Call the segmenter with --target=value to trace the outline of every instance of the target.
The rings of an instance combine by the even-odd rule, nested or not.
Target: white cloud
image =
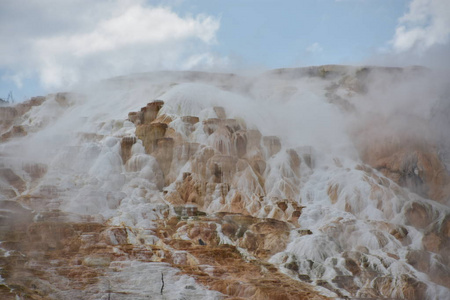
[[[64,1],[54,0],[4,0],[0,6],[0,39],[9,42],[0,44],[0,68],[8,69],[16,79],[21,74],[37,73],[44,87],[60,87],[84,80],[96,79],[136,72],[141,72],[159,69],[184,69],[224,64],[228,61],[210,52],[216,41],[216,35],[221,22],[215,17],[203,15],[189,16],[181,16],[167,7],[152,7],[139,0],[103,0],[94,2],[87,0],[68,0]]]
[[[409,11],[399,19],[395,34],[391,42],[393,49],[398,53],[412,50],[421,53],[436,45],[442,45],[448,43],[450,32],[450,0],[412,0],[409,6]]]
[[[315,53],[322,52],[323,50],[323,49],[320,45],[320,44],[316,42],[312,44],[306,48],[306,51],[311,53]]]

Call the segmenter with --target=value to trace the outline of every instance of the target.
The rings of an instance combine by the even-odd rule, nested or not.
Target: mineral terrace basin
[[[278,70],[252,77],[231,74],[179,73],[144,74],[110,80],[74,93],[63,93],[36,98],[13,107],[1,108],[0,179],[2,297],[32,299],[181,299],[303,299],[350,298],[379,299],[449,299],[450,218],[448,204],[449,178],[445,161],[446,146],[429,139],[434,119],[423,119],[410,106],[401,107],[407,117],[396,115],[402,126],[379,114],[388,108],[385,104],[414,78],[428,75],[416,70],[324,66],[300,70]],[[395,81],[397,85],[386,90],[400,89],[391,95],[375,93],[377,86]],[[426,97],[418,93],[408,97]]]

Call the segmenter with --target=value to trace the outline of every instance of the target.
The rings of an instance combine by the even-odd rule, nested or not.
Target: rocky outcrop
[[[9,131],[3,134],[2,134],[0,138],[2,142],[6,141],[12,138],[22,137],[27,135],[27,133],[24,127],[22,126],[13,126]]]
[[[70,97],[74,96],[69,93],[56,93],[58,94],[49,95],[46,97],[41,96],[33,97],[26,101],[16,104],[13,106],[0,106],[0,142],[4,142],[12,138],[21,137],[27,135],[27,128],[21,123],[25,115],[34,107],[41,106],[46,100],[50,99],[54,100],[60,107],[66,108],[71,105]]]
[[[374,165],[378,169],[386,176],[392,179],[401,185],[409,188],[415,192],[426,197],[442,202],[446,202],[449,195],[447,191],[450,179],[444,166],[440,160],[437,153],[431,149],[425,150],[415,150],[409,149],[407,150],[400,150],[386,157],[378,159]]]
[[[273,219],[266,219],[250,225],[245,232],[241,226],[238,236],[243,234],[238,243],[241,247],[245,248],[258,258],[267,259],[273,255],[284,250],[289,240],[289,235],[291,227],[287,223]]]
[[[0,168],[0,195],[4,195],[8,200],[14,198],[24,192],[26,188],[26,182],[10,168]]]
[[[138,261],[151,267],[163,262],[179,268],[180,273],[194,277],[198,282],[228,297],[235,297],[249,299],[325,299],[307,284],[291,279],[269,264],[254,260],[246,261],[237,248],[231,245],[222,245],[220,236],[223,232],[235,239],[240,239],[244,248],[264,257],[282,247],[285,242],[289,227],[285,223],[274,220],[261,220],[236,216],[201,217],[196,220],[188,219],[183,221],[174,216],[166,222],[162,220],[154,231],[159,238],[158,242],[150,243],[140,240],[133,242],[131,238],[134,234],[129,228],[109,226],[97,223],[81,223],[61,222],[61,215],[56,214],[42,222],[33,221],[33,213],[23,208],[15,202],[3,201],[0,205],[0,211],[7,209],[7,214],[0,215],[2,243],[4,250],[10,251],[8,258],[2,256],[0,260],[3,288],[0,292],[2,299],[12,299],[16,296],[33,299],[59,299],[103,297],[130,299],[141,296],[138,291],[127,292],[110,277],[109,285],[105,286],[104,276],[123,269],[133,261]],[[226,224],[235,226],[247,224],[245,228],[239,228],[240,232],[232,231]],[[167,290],[161,289],[161,294],[165,294]],[[186,235],[190,240],[180,238]],[[14,223],[8,220],[13,217]]]
[[[143,145],[145,148],[147,153],[151,153],[157,149],[157,141],[164,137],[167,127],[167,125],[163,123],[154,123],[150,124],[142,124],[137,126],[136,132],[136,136],[143,141]]]
[[[300,193],[292,179],[301,177],[300,168],[313,168],[311,149],[301,154],[295,149],[284,150],[279,138],[274,136],[262,136],[258,130],[247,130],[245,124],[232,119],[227,119],[224,109],[215,107],[216,118],[211,118],[201,121],[194,116],[184,117],[180,120],[185,124],[184,135],[189,136],[193,131],[193,125],[202,129],[207,138],[207,146],[188,142],[171,128],[169,123],[158,123],[154,120],[163,120],[164,116],[152,115],[151,125],[164,124],[159,136],[142,134],[144,124],[138,122],[136,134],[141,140],[147,152],[155,157],[165,176],[164,199],[175,206],[175,212],[182,221],[177,223],[177,229],[165,229],[164,237],[172,236],[171,247],[181,245],[173,240],[183,237],[190,241],[178,250],[187,251],[187,245],[196,244],[205,248],[213,247],[213,253],[221,253],[218,249],[225,236],[232,243],[257,259],[266,263],[275,255],[282,253],[287,246],[293,229],[299,226],[298,220],[304,208],[292,199]],[[372,257],[366,247],[360,247],[355,252],[344,252],[345,268],[353,275],[346,275],[335,266],[336,276],[330,281],[318,281],[314,282],[342,297],[350,295],[357,297],[392,297],[395,293],[407,295],[410,299],[418,299],[423,296],[427,287],[423,282],[409,276],[388,280],[368,262]],[[425,203],[413,201],[403,207],[403,213],[406,224],[427,232],[423,239],[426,249],[439,255],[440,263],[433,263],[428,252],[410,252],[406,258],[408,264],[420,271],[428,273],[433,268],[439,271],[439,277],[445,278],[448,267],[442,251],[447,247],[441,234],[431,229],[437,217],[433,208]],[[393,215],[393,208],[383,200],[389,196],[386,187],[396,188],[386,177],[378,176],[370,167],[359,165],[355,168],[364,174],[364,180],[371,189],[370,200],[378,203],[377,207],[388,215]],[[407,227],[386,222],[378,224],[376,230],[371,231],[373,247],[382,248],[388,245],[391,237],[403,245],[411,245],[411,239]],[[392,161],[384,165],[404,175],[397,178],[379,169],[399,184],[418,184],[408,179],[404,169],[415,165],[425,169],[422,154],[418,153],[415,161],[401,165],[396,156],[389,156]],[[289,271],[296,278],[308,283],[313,281],[298,261],[287,259],[281,266]],[[335,239],[339,239],[343,232],[352,233],[357,229],[349,223],[337,223],[321,229],[325,233]],[[363,209],[361,192],[355,191],[354,196],[360,200],[345,198],[344,210],[352,214],[359,214]],[[341,186],[337,183],[328,185],[327,193],[332,204],[341,205],[344,192]],[[248,290],[225,290],[217,285],[217,290],[232,296],[262,297],[254,287]],[[175,260],[180,265],[194,266],[198,264],[199,257],[189,251],[190,254],[177,254]],[[280,156],[285,157],[285,162],[276,170],[272,164],[268,169],[266,162]],[[282,183],[266,182],[270,177],[271,171],[287,180]],[[396,254],[388,253],[389,261],[383,261],[384,266],[392,265],[401,258]],[[296,234],[308,236],[313,233],[306,228],[299,228]],[[277,194],[267,195],[266,184],[276,188]],[[358,282],[371,282],[371,287],[361,288]],[[318,269],[320,264],[311,261],[310,270]],[[368,149],[364,160],[369,160],[374,149]],[[175,166],[186,164],[191,167],[182,171]],[[336,166],[342,168],[342,163],[335,158]],[[434,282],[442,283],[441,279],[433,277]],[[431,164],[428,169],[436,169],[437,165]],[[203,221],[194,223],[191,218]],[[383,160],[378,158],[377,163],[381,164]],[[398,285],[397,290],[392,290],[394,285]],[[285,194],[286,198],[275,196]],[[216,212],[213,217],[207,213]]]
[[[136,138],[134,137],[123,137],[121,141],[121,151],[122,161],[125,165],[127,162],[132,155],[131,150],[132,146],[136,143]]]
[[[266,136],[264,137],[263,138],[263,142],[268,151],[268,155],[269,157],[274,155],[278,153],[279,152],[281,148],[281,144],[279,138],[275,136]]]
[[[11,126],[14,122],[14,120],[18,117],[19,113],[17,109],[14,107],[4,106],[0,106],[0,134],[4,134]]]
[[[197,221],[190,220],[178,222],[174,237],[183,236],[188,236],[191,241],[177,242],[175,238],[169,243],[174,248],[187,251],[190,255],[183,255],[180,261],[177,255],[177,261],[182,262],[182,269],[187,272],[195,272],[199,281],[207,283],[211,287],[230,297],[236,297],[248,299],[316,299],[321,298],[306,284],[297,282],[281,274],[269,264],[260,262],[252,259],[246,262],[236,248],[230,245],[221,245],[221,239],[219,233],[225,235],[235,241],[249,252],[265,259],[282,248],[286,241],[289,225],[286,223],[271,219],[262,220],[248,216],[228,214],[216,214],[213,218],[202,217]],[[272,290],[276,285],[280,285],[276,293]],[[201,265],[209,265],[208,269],[203,269]]]
[[[417,134],[409,132],[404,129],[392,130],[388,133],[383,132],[383,126],[378,123],[383,121],[368,121],[369,129],[361,130],[357,135],[357,142],[363,161],[380,171],[387,177],[399,184],[424,197],[443,203],[450,201],[450,176],[445,166],[438,153],[437,148],[432,140],[428,140]],[[417,120],[425,129],[427,125],[421,120]],[[375,131],[375,127],[380,128],[380,132]],[[370,135],[370,139],[365,138]],[[387,124],[390,121],[385,120]]]
[[[244,122],[233,119],[227,119],[225,111],[221,106],[213,108],[218,118],[209,118],[200,123],[199,119],[194,116],[185,116],[180,119],[187,126],[184,134],[189,134],[193,132],[192,126],[202,126],[207,138],[207,146],[188,142],[178,133],[167,125],[172,121],[163,115],[157,115],[163,104],[160,100],[149,104],[138,113],[129,113],[129,119],[136,123],[136,136],[141,140],[146,152],[155,157],[164,175],[166,186],[172,185],[175,189],[168,190],[165,196],[166,200],[175,205],[188,204],[197,204],[201,210],[208,210],[211,206],[218,205],[214,195],[220,196],[221,211],[227,212],[256,214],[262,209],[267,216],[276,214],[285,219],[295,223],[300,214],[293,208],[283,210],[277,207],[270,206],[264,207],[252,200],[252,193],[257,192],[259,197],[265,197],[263,175],[266,169],[266,160],[278,154],[282,146],[280,140],[275,136],[264,137],[256,130],[247,130]],[[240,176],[242,180],[253,182],[254,189],[250,188],[247,192],[240,192],[229,194],[230,188],[239,185],[239,181],[235,181],[236,176]],[[299,170],[301,159],[294,150],[288,150],[288,154],[292,163],[291,168]],[[180,166],[190,163],[190,172],[185,172],[181,179],[179,175]],[[147,112],[147,117],[143,117],[143,112]]]
[[[336,107],[329,116],[349,118],[359,112],[371,90],[372,68],[348,68],[341,65],[273,71],[254,81],[241,77],[188,72],[167,83],[162,75],[157,84],[138,93],[132,91],[147,75],[136,75],[136,81],[116,80],[132,93],[122,93],[118,101],[108,89],[109,110],[91,111],[103,107],[98,92],[93,103],[87,98],[78,102],[69,94],[64,93],[48,96],[44,107],[23,113],[18,107],[0,112],[9,123],[1,135],[21,125],[27,134],[20,138],[11,137],[1,147],[0,164],[0,299],[143,299],[147,297],[174,299],[295,299],[356,298],[437,299],[446,293],[450,278],[449,243],[450,222],[446,205],[446,171],[442,156],[432,138],[423,138],[422,131],[407,135],[422,126],[387,133],[376,126],[356,126],[352,135],[362,162],[354,154],[342,155],[340,149],[328,154],[326,148],[305,145],[307,139],[297,139],[300,132],[296,116],[287,113],[282,139],[274,134],[284,116],[276,116],[276,110],[296,108],[298,93],[302,93],[301,77],[323,88],[316,93],[321,109]],[[235,101],[222,101],[229,93],[239,95],[242,106],[257,110],[261,100],[277,106],[260,131],[236,114]],[[72,107],[69,114],[82,111],[81,122],[59,134],[50,121],[62,119],[64,108]],[[155,90],[165,99],[150,102],[138,111],[128,113],[128,121],[113,119],[141,101],[132,97]],[[35,142],[43,149],[49,141],[48,152],[21,158],[16,149]],[[196,92],[204,84],[218,90],[217,94]],[[393,79],[401,75],[402,70],[388,69]],[[253,120],[261,111],[251,111],[249,120]],[[192,85],[180,80],[201,80]],[[260,85],[270,94],[259,94]],[[213,83],[216,77],[227,82]],[[423,199],[420,195],[440,202]]]
[[[167,184],[171,183],[167,177],[169,174],[171,167],[173,155],[174,147],[174,141],[172,138],[168,137],[164,137],[159,139],[158,139],[156,143],[156,150],[154,151],[154,155],[158,162],[160,167],[163,172],[164,176],[167,178],[166,183]]]
[[[423,236],[422,241],[425,250],[432,252],[439,255],[441,259],[438,265],[442,265],[446,269],[445,273],[446,273],[445,277],[448,277],[450,273],[450,229],[450,215],[446,214],[445,217],[430,224],[426,229]]]

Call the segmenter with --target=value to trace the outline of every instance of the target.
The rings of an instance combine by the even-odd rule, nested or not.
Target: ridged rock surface
[[[74,93],[63,93],[36,98],[12,107],[0,107],[0,268],[0,298],[5,299],[346,299],[450,299],[450,191],[446,140],[436,126],[439,114],[417,112],[404,103],[401,85],[409,86],[432,76],[427,70],[371,67],[323,66],[298,69],[281,69],[250,77],[227,74],[188,72],[145,74],[111,79]],[[399,104],[386,104],[397,96]]]

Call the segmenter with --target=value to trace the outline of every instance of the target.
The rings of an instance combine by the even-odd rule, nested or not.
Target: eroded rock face
[[[246,224],[247,229],[240,238],[251,253],[283,246],[277,243],[284,238],[276,233],[286,234],[288,228],[285,223],[274,220],[261,220],[236,216],[201,217],[197,220],[173,218],[165,225],[163,220],[153,232],[160,240],[152,244],[142,239],[135,242],[130,239],[134,234],[129,228],[109,226],[97,223],[33,222],[31,212],[20,207],[16,202],[0,202],[2,208],[8,208],[12,214],[19,214],[21,218],[16,218],[14,223],[9,222],[7,230],[2,229],[3,247],[12,253],[7,259],[1,258],[2,276],[6,281],[5,289],[0,292],[7,299],[13,299],[15,295],[36,299],[68,299],[72,297],[121,297],[128,300],[141,295],[137,292],[131,293],[119,285],[110,276],[109,287],[105,285],[103,278],[111,272],[125,272],[125,267],[135,261],[151,266],[160,263],[165,263],[178,267],[182,274],[193,276],[200,284],[204,284],[221,293],[211,297],[218,300],[227,297],[240,297],[248,299],[298,299],[325,299],[309,286],[280,273],[269,264],[256,261],[245,261],[236,248],[231,245],[222,245],[220,235],[225,224]],[[260,235],[257,249],[246,235],[251,231]],[[171,288],[170,277],[166,277],[167,290]],[[157,274],[165,273],[169,270],[161,269]],[[197,290],[197,296],[203,297]],[[13,286],[14,292],[8,291]],[[187,241],[183,236],[190,237]]]
[[[362,159],[367,163],[381,172],[387,177],[399,184],[424,197],[429,198],[442,203],[449,203],[450,195],[450,177],[446,168],[438,153],[437,147],[437,143],[432,140],[426,140],[423,138],[399,129],[398,132],[383,133],[381,128],[378,134],[374,128],[379,124],[382,129],[384,127],[376,121],[370,121],[368,126],[372,128],[358,133],[357,138]],[[420,120],[418,120],[424,128],[427,128],[427,124]],[[366,136],[372,137],[366,140]]]
[[[14,198],[24,192],[26,188],[26,182],[11,169],[9,168],[0,168],[0,193],[10,197],[10,199]]]
[[[157,140],[156,145],[156,150],[154,153],[154,155],[158,162],[160,167],[163,172],[166,178],[169,173],[171,168],[171,164],[173,156],[174,146],[174,141],[173,139],[169,137],[164,137],[166,138],[161,138]],[[166,184],[170,181],[166,180]]]
[[[234,240],[240,241],[239,246],[243,247],[253,254],[267,258],[270,251],[275,252],[286,242],[285,237],[289,227],[286,223],[269,219],[263,220],[247,216],[222,213],[216,215],[212,218],[201,218],[197,221],[190,220],[178,222],[174,237],[183,236],[188,236],[192,241],[176,242],[175,238],[170,242],[171,246],[188,252],[190,254],[177,255],[175,259],[183,263],[183,270],[190,272],[195,270],[200,281],[206,281],[213,288],[230,297],[239,297],[247,299],[293,299],[320,299],[308,286],[295,281],[279,273],[269,264],[256,261],[244,262],[240,254],[235,247],[228,245],[222,245],[219,236],[224,234]],[[273,289],[277,284],[281,284],[276,294]],[[265,268],[269,268],[262,277],[260,272]]]
[[[172,120],[162,123],[166,118],[157,114],[163,104],[160,100],[154,104],[150,103],[138,113],[129,113],[129,119],[137,124],[136,135],[141,140],[146,152],[156,158],[164,174],[166,187],[173,183],[176,188],[167,193],[166,198],[175,205],[190,203],[198,205],[201,209],[206,210],[214,204],[213,194],[218,193],[222,199],[223,211],[242,213],[255,213],[263,208],[258,203],[256,206],[249,193],[253,192],[229,194],[230,187],[240,184],[234,178],[240,174],[242,180],[249,180],[254,183],[258,197],[265,196],[263,175],[266,169],[265,154],[270,158],[278,153],[281,148],[280,140],[276,137],[265,137],[263,145],[261,143],[262,135],[256,130],[246,130],[244,122],[231,119],[227,119],[223,108],[216,107],[214,110],[218,117],[205,120],[201,123],[204,132],[208,137],[207,141],[210,147],[200,146],[194,143],[188,143],[175,131],[167,126]],[[264,214],[279,214],[285,218],[294,220],[299,217],[299,214],[277,208],[278,212],[273,212],[264,208]],[[288,150],[293,169],[299,169],[301,160],[297,153],[293,150]],[[188,126],[199,125],[199,118],[192,116],[185,116],[180,119]],[[179,179],[180,166],[189,162],[191,166],[191,174]],[[146,117],[142,117],[143,112],[153,111]],[[192,129],[188,128],[187,133],[192,133]]]
[[[406,209],[405,215],[406,215],[407,220],[408,224],[418,228],[422,229],[426,227],[431,223],[434,218],[433,217],[433,212],[430,206],[425,204],[414,202],[413,201]]]
[[[448,267],[450,264],[450,238],[449,229],[450,217],[448,214],[442,219],[436,221],[429,226],[425,231],[422,240],[423,245],[426,250],[440,255],[444,259],[440,262]]]
[[[380,296],[385,297],[388,295],[392,295],[392,289],[395,289],[397,297],[404,297],[404,299],[411,299],[415,300],[422,299],[426,297],[426,285],[412,278],[407,275],[402,275],[399,280],[395,281],[388,277],[382,278],[377,279],[375,283],[378,290],[380,290]]]
[[[266,147],[268,150],[268,155],[271,156],[275,155],[276,154],[280,151],[281,147],[281,144],[279,138],[274,136],[266,136],[268,137],[263,137],[263,142]]]
[[[131,150],[132,146],[136,143],[136,138],[134,137],[123,137],[121,143],[121,154],[123,163],[126,164],[128,160],[131,156]]]
[[[264,137],[256,130],[247,130],[235,120],[227,119],[223,108],[214,108],[217,118],[207,119],[201,122],[193,117],[183,117],[182,121],[189,126],[201,126],[207,138],[207,145],[188,143],[171,129],[160,132],[165,136],[156,139],[139,134],[139,124],[136,135],[141,137],[145,146],[150,140],[155,146],[146,148],[147,152],[155,156],[166,177],[165,185],[170,187],[165,193],[165,199],[175,206],[177,215],[181,218],[199,218],[206,212],[216,212],[215,217],[207,222],[193,223],[179,223],[176,231],[167,229],[166,234],[173,234],[177,238],[184,236],[194,243],[204,247],[219,247],[222,235],[255,257],[265,262],[283,252],[288,245],[293,227],[298,227],[303,207],[293,200],[300,193],[292,179],[301,177],[301,168],[313,168],[311,150],[301,154],[293,149],[284,150],[279,139],[273,136]],[[345,254],[345,272],[335,267],[336,276],[330,281],[315,279],[315,283],[342,297],[350,295],[357,297],[391,297],[403,293],[412,299],[418,299],[424,295],[427,286],[413,277],[396,278],[394,282],[386,279],[382,273],[368,262],[373,259],[368,247],[358,246],[358,250]],[[431,229],[438,215],[432,207],[422,202],[411,201],[402,208],[406,224],[427,232],[422,239],[426,252],[409,252],[405,258],[409,265],[421,272],[429,273],[433,267],[444,279],[449,269],[442,249],[447,249],[441,231]],[[422,163],[426,154],[415,152],[412,159],[402,161],[397,154],[376,161],[380,170],[399,184],[424,188],[426,179],[425,172],[418,175],[414,167],[426,169]],[[370,188],[370,201],[374,201],[379,209],[388,216],[393,216],[395,208],[383,199],[391,195],[387,188],[394,189],[403,196],[400,188],[384,177],[377,175],[370,167],[359,165],[355,168],[364,174],[364,180]],[[405,246],[412,243],[407,227],[381,222],[370,233],[369,246],[377,248],[387,248],[392,239]],[[353,214],[361,213],[364,209],[362,191],[354,191],[352,198],[347,197],[339,183],[328,185],[327,194],[332,204],[341,205],[346,212]],[[311,275],[324,266],[311,260],[306,268],[298,260],[287,259],[280,265],[291,272],[295,278],[312,283]],[[359,234],[357,224],[337,222],[320,230],[333,239],[342,239],[344,235]],[[234,296],[263,297],[253,287],[244,292],[235,288],[220,291]],[[192,266],[194,259],[187,254],[177,254],[176,260]],[[284,156],[285,160],[276,170],[272,164],[268,169],[267,161]],[[396,263],[401,258],[396,254],[388,252],[389,261],[381,262],[386,266]],[[270,178],[273,171],[287,180],[281,184]],[[432,263],[428,250],[439,254],[440,263]],[[301,228],[295,233],[301,236],[309,236],[313,233],[306,228]],[[175,174],[181,171],[176,165],[189,163],[190,168],[183,170],[182,176]],[[371,282],[372,287],[361,287],[357,282]],[[389,172],[401,175],[396,177],[383,171],[386,166],[391,168]],[[278,192],[267,194],[267,185]],[[429,169],[439,169],[438,164],[430,164]],[[342,168],[342,163],[335,158],[336,167]],[[434,282],[442,284],[439,278],[433,277]],[[401,286],[394,291],[391,287],[397,284]],[[411,172],[418,178],[414,182]],[[184,132],[195,132],[192,128]],[[438,228],[447,228],[444,224]],[[258,219],[262,216],[268,219]]]
[[[26,136],[27,133],[24,127],[22,126],[13,126],[9,131],[1,135],[1,140],[3,141],[7,141],[8,139]]]
[[[164,137],[167,127],[167,125],[163,123],[155,123],[151,124],[142,124],[137,126],[136,132],[136,136],[143,141],[143,145],[145,148],[147,153],[152,153],[156,148],[158,140]]]
[[[26,114],[32,107],[36,106],[40,106],[46,99],[45,97],[33,97],[27,101],[18,104],[13,106],[0,107],[0,134],[1,138],[0,141],[5,141],[9,139],[14,137],[18,137],[26,135],[26,131],[24,127],[18,124],[20,121],[22,116]]]
[[[448,184],[449,180],[444,166],[440,160],[436,152],[424,150],[426,151],[400,151],[387,158],[378,160],[375,167],[380,170],[387,176],[393,179],[401,185],[409,188],[413,191],[419,194],[441,202],[445,202],[448,196],[443,188]]]
[[[214,106],[220,100],[201,99],[193,105],[177,96],[186,91],[186,99],[202,97],[202,92],[193,96],[177,81],[155,87],[159,91],[177,86],[176,95],[162,94],[167,105],[158,99],[127,115],[129,121],[109,119],[107,110],[82,116],[82,133],[75,129],[62,136],[50,134],[45,141],[66,141],[63,147],[53,147],[42,161],[23,161],[14,156],[15,150],[34,137],[36,130],[51,124],[52,117],[35,109],[16,108],[2,112],[8,127],[2,134],[33,120],[42,125],[24,128],[26,136],[12,136],[2,143],[0,158],[0,199],[15,199],[0,203],[0,265],[1,271],[0,298],[65,299],[143,299],[149,295],[169,299],[296,299],[357,298],[436,299],[445,294],[450,280],[449,241],[450,223],[446,206],[421,198],[419,194],[445,203],[446,183],[442,162],[432,142],[402,136],[396,141],[368,134],[372,141],[354,139],[363,162],[289,140],[290,148],[285,147],[289,133],[281,140],[266,128],[255,129],[255,124],[246,124],[224,100],[224,107]],[[281,76],[287,80],[266,88],[289,103],[301,88],[295,84],[301,76],[327,84],[324,102],[346,116],[357,113],[360,106],[352,97],[369,93],[368,69],[358,68],[350,75],[342,66],[324,66],[302,70],[279,70],[279,74],[269,74],[263,81],[231,88],[233,77],[214,75],[204,77],[200,74],[192,75],[195,80],[206,79],[210,85],[216,76],[228,81],[217,88],[232,93],[237,90],[246,97],[257,97],[251,91],[270,82],[270,76]],[[68,94],[56,94],[42,102],[62,113],[64,108],[80,105]],[[116,101],[120,108],[110,107],[115,118],[136,104]]]
[[[242,238],[239,242],[239,245],[245,248],[258,257],[266,259],[279,252],[285,249],[289,239],[290,228],[287,223],[275,220],[276,219],[267,219],[262,222],[252,224],[244,234]]]

